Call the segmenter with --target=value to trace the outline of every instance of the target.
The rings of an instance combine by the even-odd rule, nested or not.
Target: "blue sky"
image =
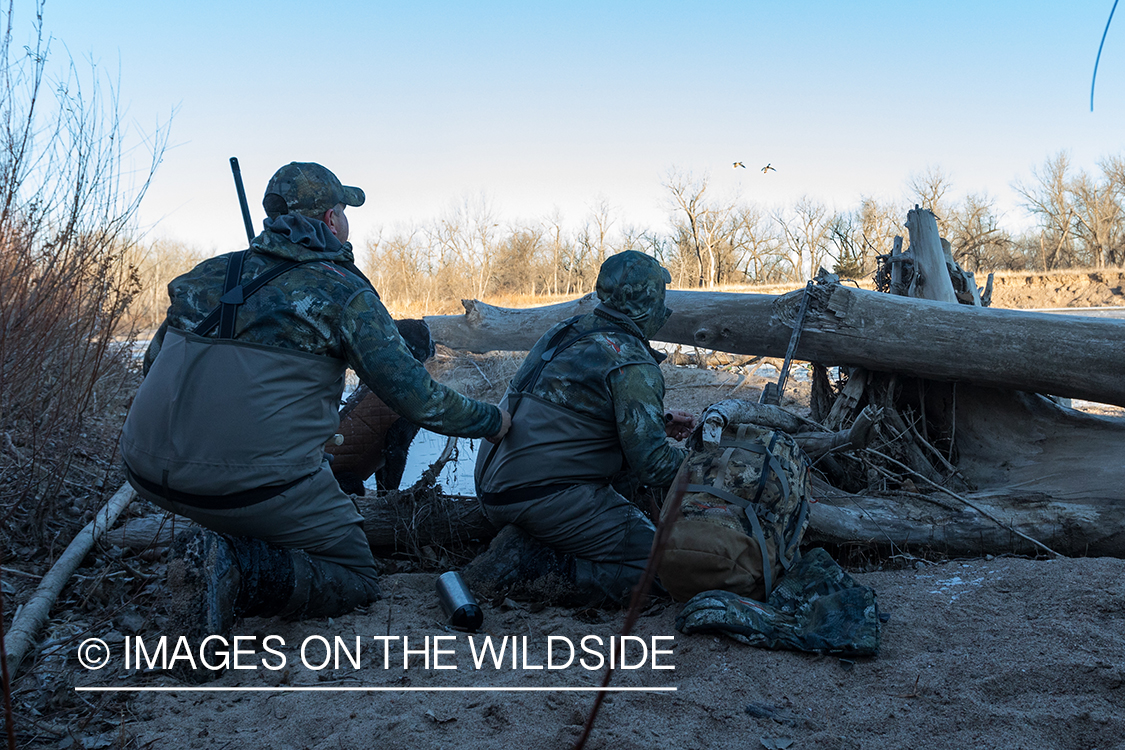
[[[486,195],[503,222],[543,218],[557,208],[570,225],[580,224],[596,201],[604,198],[621,224],[661,229],[668,221],[667,193],[660,185],[672,167],[711,177],[711,191],[772,207],[790,204],[804,194],[841,210],[855,206],[862,195],[901,200],[909,175],[937,165],[951,177],[955,194],[986,191],[997,198],[1010,226],[1023,223],[1011,185],[1060,149],[1069,151],[1076,167],[1093,170],[1099,157],[1122,153],[1125,121],[1125,17],[1115,19],[1105,43],[1093,114],[1089,110],[1090,75],[1111,2],[1036,2],[694,2],[392,3],[339,1],[322,6],[293,2],[163,2],[46,0],[45,25],[52,37],[55,64],[68,54],[118,84],[126,121],[137,134],[168,124],[171,143],[138,218],[150,236],[177,238],[208,252],[234,249],[245,240],[227,160],[239,156],[255,221],[261,221],[260,195],[270,173],[291,159],[319,161],[368,194],[366,206],[349,210],[355,240],[436,217],[464,198]],[[31,32],[32,2],[18,0],[15,17],[17,49]],[[767,176],[757,170],[768,162],[778,169]]]

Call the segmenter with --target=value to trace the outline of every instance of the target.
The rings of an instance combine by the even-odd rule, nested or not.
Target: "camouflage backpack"
[[[779,576],[797,560],[799,544],[809,521],[809,460],[791,436],[783,432],[752,424],[731,424],[723,429],[718,443],[704,443],[700,430],[691,438],[691,451],[679,471],[689,472],[687,490],[659,567],[660,581],[677,600],[686,601],[700,592],[719,589],[762,601],[767,600]],[[670,512],[670,504],[665,504],[664,514]]]

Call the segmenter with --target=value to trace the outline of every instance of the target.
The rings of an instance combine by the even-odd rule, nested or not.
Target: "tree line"
[[[663,181],[671,220],[665,229],[638,228],[623,223],[606,200],[596,202],[579,226],[571,225],[558,212],[536,220],[508,224],[484,197],[465,198],[436,219],[404,229],[386,230],[357,250],[358,261],[396,315],[459,312],[463,297],[514,303],[552,297],[571,298],[593,291],[599,266],[610,254],[635,249],[655,256],[671,271],[676,288],[712,288],[716,286],[802,282],[822,267],[858,280],[873,274],[878,256],[890,253],[895,235],[905,235],[903,221],[914,204],[932,210],[961,267],[974,272],[1120,267],[1125,261],[1125,156],[1102,158],[1095,173],[1074,169],[1067,153],[1058,153],[1033,170],[1030,178],[1014,183],[1027,226],[1016,232],[1004,225],[994,197],[979,191],[954,200],[951,178],[938,167],[912,175],[900,202],[862,196],[854,207],[839,211],[810,196],[786,207],[770,207],[717,194],[708,177],[672,170]],[[136,262],[144,282],[133,303],[132,312],[144,327],[157,325],[166,306],[165,283],[203,258],[178,243],[164,241],[151,246]]]
[[[1032,224],[1018,233],[1003,226],[995,198],[982,191],[954,200],[949,175],[934,167],[910,178],[905,199],[898,203],[863,197],[853,209],[833,210],[816,198],[804,197],[789,207],[773,208],[716,195],[708,177],[672,171],[663,182],[670,204],[670,230],[639,229],[621,224],[606,201],[597,202],[579,227],[567,228],[558,214],[515,225],[502,224],[486,200],[466,200],[428,224],[386,234],[368,243],[364,269],[393,305],[430,312],[455,310],[460,298],[572,297],[591,291],[601,262],[610,254],[631,249],[652,254],[671,270],[674,287],[691,288],[804,281],[821,266],[854,279],[873,274],[877,256],[890,253],[895,235],[905,235],[903,221],[913,204],[931,209],[938,218],[940,234],[951,242],[956,261],[969,271],[1020,270],[1043,271],[1081,267],[1120,267],[1125,260],[1125,159],[1117,156],[1102,159],[1095,174],[1073,169],[1067,154],[1060,152],[1032,171],[1032,178],[1013,185]]]

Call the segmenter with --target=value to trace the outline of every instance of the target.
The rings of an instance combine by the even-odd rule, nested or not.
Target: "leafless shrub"
[[[147,143],[152,158],[139,186],[127,187],[123,168],[124,136],[112,87],[106,94],[96,75],[83,76],[71,61],[57,82],[46,83],[51,43],[43,28],[42,2],[38,3],[34,40],[26,48],[12,38],[13,2],[9,2],[0,47],[0,272],[0,431],[4,448],[0,457],[0,513],[5,541],[19,532],[36,538],[49,517],[87,419],[119,384],[130,355],[130,332],[120,327],[124,311],[140,286],[136,270],[127,260],[134,244],[129,232],[132,217],[163,152],[163,131]]]

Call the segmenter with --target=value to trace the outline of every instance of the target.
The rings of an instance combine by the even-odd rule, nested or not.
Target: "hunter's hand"
[[[681,440],[690,436],[695,426],[695,420],[694,416],[686,412],[678,410],[669,410],[665,412],[664,419],[666,435],[676,440]]]
[[[494,444],[498,444],[506,434],[510,428],[511,424],[511,416],[509,412],[501,408],[500,410],[502,421],[501,427],[498,433],[485,439]]]

